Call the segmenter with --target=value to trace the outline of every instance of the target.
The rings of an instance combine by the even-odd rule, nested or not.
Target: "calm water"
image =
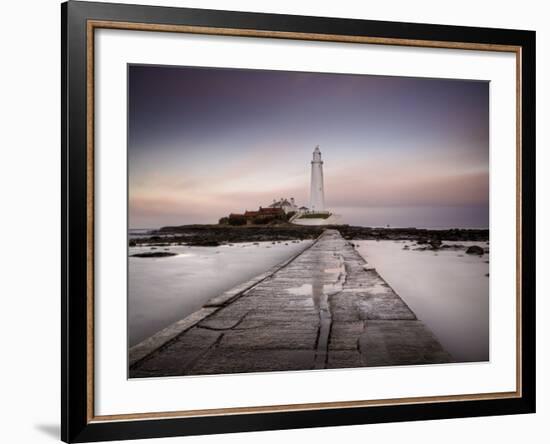
[[[174,322],[201,308],[204,303],[213,297],[263,272],[303,250],[312,241],[274,243],[262,242],[256,245],[250,243],[216,247],[199,247],[177,246],[169,247],[170,251],[179,255],[165,258],[139,258],[129,257],[128,304],[128,333],[130,346],[134,345]],[[140,252],[151,251],[149,247],[132,247],[128,250],[130,255]],[[154,251],[164,251],[163,246]]]
[[[413,245],[413,242],[395,241],[353,241],[359,245],[358,250],[370,265],[374,266],[379,273],[437,337],[445,349],[458,361],[485,361],[489,359],[489,276],[489,255],[468,255],[461,251],[425,251],[403,250],[404,245]],[[487,247],[485,242],[459,242],[463,246],[476,245]]]
[[[128,231],[128,235],[129,239],[135,238],[148,237],[153,229],[145,228],[147,229],[129,229]]]

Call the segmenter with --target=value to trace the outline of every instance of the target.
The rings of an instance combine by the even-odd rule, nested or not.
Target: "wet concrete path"
[[[130,377],[148,377],[335,368],[443,363],[451,361],[451,357],[441,346],[435,337],[379,275],[336,230],[326,230],[313,244],[296,257],[272,272],[263,275],[249,286],[245,284],[212,300],[199,311],[130,349]]]

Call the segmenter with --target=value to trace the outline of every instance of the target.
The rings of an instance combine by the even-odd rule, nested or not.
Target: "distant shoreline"
[[[434,240],[445,241],[489,241],[489,229],[465,229],[461,228],[447,229],[392,228],[378,228],[343,225],[333,226],[301,226],[290,224],[264,225],[231,226],[214,224],[209,225],[193,225],[171,226],[164,227],[139,237],[129,239],[129,246],[152,245],[158,246],[178,244],[201,246],[215,246],[233,243],[271,241],[283,241],[315,239],[326,229],[337,229],[346,240],[409,240],[421,243],[429,243]]]

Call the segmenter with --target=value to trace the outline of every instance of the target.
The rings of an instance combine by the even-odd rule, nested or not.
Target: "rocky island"
[[[489,240],[489,229],[449,229],[439,230],[415,228],[386,228],[353,226],[349,225],[327,226],[302,226],[283,222],[275,224],[263,225],[249,225],[235,226],[222,224],[169,226],[154,230],[141,237],[129,239],[129,246],[168,246],[172,245],[213,246],[242,242],[285,241],[315,239],[326,229],[337,229],[345,240],[407,240],[437,248],[444,241],[462,242],[467,241],[485,242]]]

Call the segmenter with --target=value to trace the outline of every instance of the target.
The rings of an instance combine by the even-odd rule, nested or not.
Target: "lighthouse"
[[[311,162],[311,177],[310,200],[310,210],[314,212],[321,212],[325,210],[324,197],[324,190],[323,167],[323,162],[321,158],[321,154],[318,144],[313,153],[313,158]]]
[[[330,210],[325,209],[323,163],[321,156],[321,152],[318,145],[314,148],[311,166],[310,201],[309,208],[304,207],[300,207],[288,221],[294,224],[299,225],[319,226],[324,225],[340,225],[341,216],[334,213]]]

